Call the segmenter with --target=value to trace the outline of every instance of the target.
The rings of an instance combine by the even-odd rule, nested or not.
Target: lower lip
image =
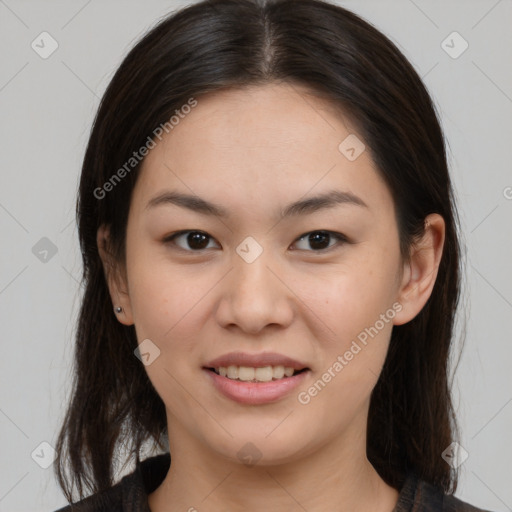
[[[216,389],[224,395],[234,401],[244,404],[256,405],[274,402],[279,400],[289,393],[303,382],[307,377],[311,370],[307,370],[293,376],[273,381],[265,382],[247,382],[230,379],[219,375],[213,371],[203,368],[203,371],[207,373]]]

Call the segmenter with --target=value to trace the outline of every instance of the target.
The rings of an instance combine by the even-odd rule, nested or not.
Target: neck
[[[350,435],[339,437],[303,456],[296,455],[289,462],[281,464],[257,464],[250,466],[225,458],[187,435],[186,431],[175,430],[169,436],[171,451],[171,466],[162,484],[149,497],[148,502],[152,512],[171,512],[206,509],[211,512],[268,510],[271,503],[273,510],[318,512],[335,509],[340,512],[359,512],[371,510],[377,512],[392,512],[398,499],[398,491],[387,485],[366,458],[366,435]],[[365,428],[357,432],[366,432]],[[342,440],[351,439],[349,443]]]

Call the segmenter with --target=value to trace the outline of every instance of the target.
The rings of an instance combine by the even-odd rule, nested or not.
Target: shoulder
[[[109,489],[104,491],[87,497],[75,503],[71,504],[59,509],[56,512],[122,512],[122,483],[120,482]]]
[[[58,509],[54,512],[123,512],[122,503],[121,484],[119,483],[110,488],[105,491],[98,493],[66,506]]]
[[[163,480],[170,466],[170,454],[166,453],[149,458],[136,465],[133,472],[125,476],[117,483],[108,489],[87,497],[77,502],[58,509],[56,512],[150,512],[147,499],[149,494],[157,488]]]
[[[452,511],[475,512],[492,512],[485,509],[481,509],[464,502],[457,498],[453,496],[444,496],[443,509],[450,512]]]
[[[411,474],[407,478],[402,490],[396,507],[394,512],[407,512],[411,511],[418,512],[492,512],[474,506],[457,498],[453,495],[444,494],[443,490]]]

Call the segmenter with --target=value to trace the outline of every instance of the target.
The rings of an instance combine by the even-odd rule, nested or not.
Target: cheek
[[[354,259],[353,263],[349,263],[332,268],[321,276],[313,274],[304,279],[294,281],[303,283],[297,295],[304,297],[304,302],[329,329],[326,329],[327,338],[342,344],[348,340],[355,337],[366,328],[371,326],[392,306],[396,290],[395,276],[396,270],[395,265],[383,257],[369,255]]]
[[[298,295],[306,296],[304,311],[311,310],[316,315],[309,314],[312,325],[320,326],[315,337],[321,363],[313,387],[300,390],[305,392],[304,400],[314,402],[315,415],[322,415],[322,403],[340,404],[347,410],[357,410],[369,396],[378,379],[387,354],[393,319],[396,313],[394,308],[395,278],[397,260],[393,253],[380,251],[371,251],[322,277],[312,276],[303,282],[303,288]]]
[[[134,322],[138,332],[146,337],[153,337],[163,342],[174,337],[186,338],[188,332],[194,325],[198,325],[195,316],[199,312],[201,300],[208,288],[204,278],[201,283],[196,273],[195,277],[189,275],[183,271],[167,264],[163,265],[158,264],[134,267],[130,287],[130,300],[132,308]]]
[[[206,286],[211,279],[205,276],[201,281],[199,269],[188,272],[150,254],[144,255],[140,254],[140,259],[135,260],[129,269],[130,299],[137,338],[139,343],[147,339],[151,340],[159,350],[158,355],[145,369],[153,385],[167,406],[174,410],[186,410],[190,405],[190,397],[183,390],[183,383],[190,379],[190,371],[197,371],[194,367],[200,360],[198,340],[200,336],[201,321],[197,316],[203,314],[205,292],[215,283]]]
[[[340,277],[329,285],[317,290],[317,295],[310,293],[308,305],[322,321],[316,320],[316,325],[325,324],[330,330],[323,329],[323,335],[317,335],[315,341],[319,355],[319,363],[315,373],[315,378],[299,391],[298,401],[312,417],[323,424],[325,428],[337,431],[343,422],[364,410],[364,405],[368,400],[377,381],[386,358],[392,327],[392,320],[395,314],[386,281],[363,274],[351,273]]]

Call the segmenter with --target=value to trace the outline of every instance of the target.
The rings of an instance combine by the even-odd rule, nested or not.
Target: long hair
[[[411,322],[393,328],[387,358],[371,397],[367,431],[367,457],[383,479],[398,490],[410,471],[450,494],[457,489],[457,473],[440,456],[459,433],[448,384],[450,351],[460,290],[460,248],[457,213],[447,163],[444,137],[433,101],[412,65],[386,36],[354,13],[323,0],[205,0],[165,16],[129,51],[104,92],[94,121],[83,162],[76,211],[83,266],[83,297],[77,326],[72,391],[57,443],[56,477],[70,503],[75,486],[81,498],[113,486],[113,470],[123,448],[139,464],[141,447],[148,441],[163,449],[167,434],[165,407],[134,352],[137,344],[134,326],[124,326],[116,320],[96,242],[97,229],[104,224],[110,227],[110,252],[123,265],[125,261],[125,240],[128,210],[141,163],[126,167],[135,152],[150,140],[156,141],[155,128],[169,125],[169,118],[184,105],[206,93],[228,88],[279,82],[304,85],[352,119],[394,199],[402,258],[406,258],[412,241],[423,233],[425,216],[439,212],[446,224],[445,244],[435,285],[427,304]]]

